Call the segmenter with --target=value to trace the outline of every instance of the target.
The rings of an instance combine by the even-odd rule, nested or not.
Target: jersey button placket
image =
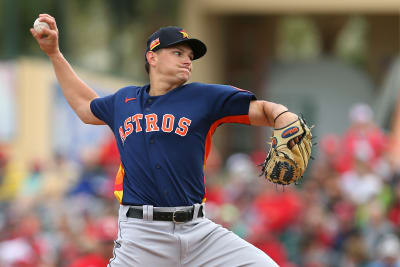
[[[160,169],[161,167],[161,165],[160,164],[156,164],[155,168],[156,166],[156,169]]]
[[[146,106],[145,104],[146,108],[145,106],[145,111],[148,111],[146,112],[150,111],[150,107],[153,101],[152,99],[148,99],[146,102]]]

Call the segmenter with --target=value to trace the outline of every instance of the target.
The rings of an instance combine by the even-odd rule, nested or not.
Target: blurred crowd
[[[33,162],[29,172],[25,174],[18,171],[18,167],[9,162],[3,152],[0,157],[0,267],[88,267],[107,266],[109,259],[113,257],[113,248],[118,229],[116,216],[119,204],[113,196],[114,177],[119,165],[119,158],[114,140],[110,138],[107,142],[97,149],[82,149],[79,161],[70,160],[60,154],[55,155],[53,162],[47,164],[37,161]]]
[[[366,104],[357,104],[349,111],[351,124],[343,135],[329,134],[318,139],[318,144],[313,151],[317,156],[300,184],[296,186],[276,186],[262,179],[254,180],[258,170],[254,168],[256,162],[260,162],[265,154],[256,152],[249,155],[239,154],[231,156],[227,162],[228,175],[223,183],[209,185],[207,206],[208,216],[214,218],[266,252],[282,267],[294,266],[317,267],[333,266],[348,267],[379,267],[400,266],[400,173],[388,153],[389,137],[374,123],[372,109]],[[211,178],[207,182],[214,183]]]
[[[277,186],[259,176],[260,170],[258,166],[265,159],[265,151],[255,151],[249,154],[233,154],[224,163],[217,149],[213,149],[207,163],[206,174],[207,191],[206,216],[230,229],[267,253],[282,267],[323,267],[327,266],[362,267],[400,267],[400,170],[396,168],[388,153],[389,136],[374,123],[372,109],[364,104],[357,104],[350,111],[350,127],[341,135],[332,134],[321,137],[313,150],[316,157],[299,185]],[[117,214],[118,204],[113,195],[114,177],[120,161],[114,143],[111,139],[98,149],[85,149],[79,161],[72,161],[60,154],[55,156],[52,163],[33,162],[28,174],[18,173],[18,168],[10,163],[5,152],[0,149],[0,267],[56,267],[105,266],[112,256],[113,242],[117,234]]]

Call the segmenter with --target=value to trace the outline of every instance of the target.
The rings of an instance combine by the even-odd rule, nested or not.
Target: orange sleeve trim
[[[243,91],[251,93],[250,91],[236,87],[232,85],[229,85],[232,87],[240,91]]]
[[[206,162],[210,152],[211,151],[212,137],[215,131],[218,126],[224,123],[238,123],[250,125],[250,120],[248,115],[238,115],[234,116],[230,116],[224,117],[214,122],[211,126],[207,134],[205,142],[205,153],[204,158],[203,169],[205,169]],[[203,196],[203,202],[205,202],[206,201],[207,191],[205,186],[204,198]],[[204,178],[204,185],[205,183],[205,176]]]
[[[212,136],[218,126],[224,123],[238,123],[250,125],[250,120],[248,115],[237,115],[235,116],[230,116],[224,117],[216,121],[211,125],[210,129],[207,134],[205,144],[205,148],[204,167],[207,159],[211,149]]]

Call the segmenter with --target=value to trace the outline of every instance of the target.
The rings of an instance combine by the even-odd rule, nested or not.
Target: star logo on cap
[[[183,38],[189,38],[188,34],[184,31],[186,30],[181,30],[180,32],[183,36]]]

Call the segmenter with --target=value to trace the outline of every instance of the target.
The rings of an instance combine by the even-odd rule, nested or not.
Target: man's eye
[[[177,51],[175,51],[175,54],[179,56],[182,54],[181,52]]]

